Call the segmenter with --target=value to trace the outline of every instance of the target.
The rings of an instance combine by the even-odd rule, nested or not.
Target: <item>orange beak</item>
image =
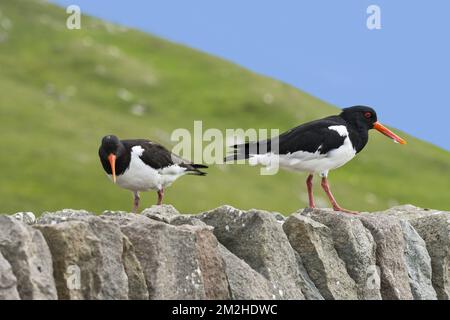
[[[402,144],[406,144],[407,142],[403,139],[395,134],[384,126],[378,122],[375,122],[373,128],[390,138],[394,140],[394,142]]]
[[[116,155],[112,154],[111,153],[108,157],[109,162],[111,167],[112,173],[112,175],[113,183],[116,183],[116,176],[115,167],[116,159]]]

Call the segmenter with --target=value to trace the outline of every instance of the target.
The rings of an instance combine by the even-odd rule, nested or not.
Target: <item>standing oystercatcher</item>
[[[171,185],[175,180],[184,175],[189,174],[202,176],[207,174],[199,169],[208,167],[203,165],[194,164],[175,155],[159,144],[151,141],[142,139],[126,140],[119,140],[114,134],[103,137],[99,151],[99,156],[104,169],[111,179],[121,187],[133,191],[134,195],[134,203],[133,212],[136,212],[139,206],[139,192],[151,190],[156,190],[158,195],[158,205],[162,204],[165,188]]]
[[[339,115],[328,117],[303,124],[284,133],[274,139],[252,142],[233,146],[235,154],[225,157],[225,162],[233,160],[248,159],[251,166],[259,164],[270,167],[276,164],[283,168],[310,173],[306,181],[309,200],[309,207],[315,208],[312,187],[313,174],[318,173],[322,178],[321,185],[328,197],[335,211],[341,211],[351,213],[357,212],[345,209],[339,206],[331,192],[327,178],[329,170],[335,169],[345,164],[364,148],[368,141],[368,133],[369,129],[375,129],[397,142],[401,144],[406,144],[405,140],[396,135],[378,122],[376,113],[372,108],[365,106],[355,106],[344,109]]]

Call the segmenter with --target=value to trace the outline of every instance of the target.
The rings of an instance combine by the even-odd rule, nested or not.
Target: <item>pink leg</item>
[[[158,193],[158,200],[157,205],[162,205],[164,194],[164,189],[160,189],[162,190],[158,190],[157,195]]]
[[[339,211],[348,213],[357,214],[358,212],[345,209],[339,206],[334,197],[331,191],[329,186],[327,177],[323,177],[322,180],[321,185],[324,190],[326,193],[335,211]]]
[[[313,178],[313,174],[310,174],[307,179],[306,181],[308,193],[309,203],[309,207],[311,208],[315,208],[315,206],[313,194],[313,186],[312,182]]]
[[[138,192],[136,192],[138,191],[134,192],[134,202],[133,211],[131,212],[136,213],[139,207],[140,197]]]

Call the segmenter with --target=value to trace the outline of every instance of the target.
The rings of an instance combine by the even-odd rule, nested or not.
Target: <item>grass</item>
[[[170,139],[171,132],[179,127],[193,130],[193,121],[202,119],[204,130],[211,128],[261,128],[286,130],[303,122],[338,112],[335,107],[286,84],[254,73],[229,62],[153,36],[83,16],[81,30],[68,30],[65,26],[66,13],[64,9],[42,1],[17,0],[0,2],[0,143],[1,153],[0,212],[32,211],[38,213],[69,207],[100,212],[107,209],[126,210],[131,209],[131,193],[112,185],[104,175],[97,154],[100,138],[111,132],[123,138],[146,137],[160,142],[169,147],[175,145]],[[450,210],[450,153],[400,132],[409,141],[407,146],[396,145],[378,133],[372,133],[367,148],[351,162],[330,174],[330,180],[336,196],[343,206],[358,210],[380,210],[396,204],[411,203],[419,206]],[[262,208],[288,214],[306,205],[305,175],[282,171],[275,176],[260,176],[258,168],[234,165],[228,166],[217,165],[210,168],[208,177],[184,177],[166,191],[166,201],[186,213],[195,213],[226,204],[245,209]],[[143,203],[146,207],[155,202],[156,194],[143,194]],[[316,186],[316,194],[322,204],[327,205],[323,192]]]

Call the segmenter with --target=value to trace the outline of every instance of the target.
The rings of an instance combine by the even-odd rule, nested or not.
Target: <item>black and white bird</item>
[[[119,140],[117,136],[113,135],[108,135],[103,137],[99,151],[100,160],[105,171],[112,181],[121,187],[132,191],[134,195],[134,203],[133,212],[137,211],[140,199],[139,192],[151,190],[157,191],[158,197],[157,205],[161,205],[164,197],[164,190],[174,182],[178,178],[187,174],[193,175],[203,176],[207,174],[199,169],[207,168],[207,166],[192,163],[179,157],[159,144],[149,140],[141,139]]]
[[[227,156],[225,162],[243,159],[249,159],[249,165],[255,165],[259,164],[268,167],[276,165],[282,168],[309,173],[306,182],[310,207],[314,209],[315,205],[312,188],[313,174],[319,174],[322,178],[321,185],[330,200],[334,210],[352,213],[356,212],[342,208],[336,201],[330,189],[327,176],[330,170],[340,167],[349,161],[364,148],[368,141],[368,133],[369,129],[375,129],[397,142],[401,144],[406,144],[405,140],[396,135],[377,121],[377,115],[374,109],[366,106],[354,106],[345,109],[338,115],[328,117],[303,124],[284,133],[274,139],[246,143],[232,146],[234,150],[234,154]]]

